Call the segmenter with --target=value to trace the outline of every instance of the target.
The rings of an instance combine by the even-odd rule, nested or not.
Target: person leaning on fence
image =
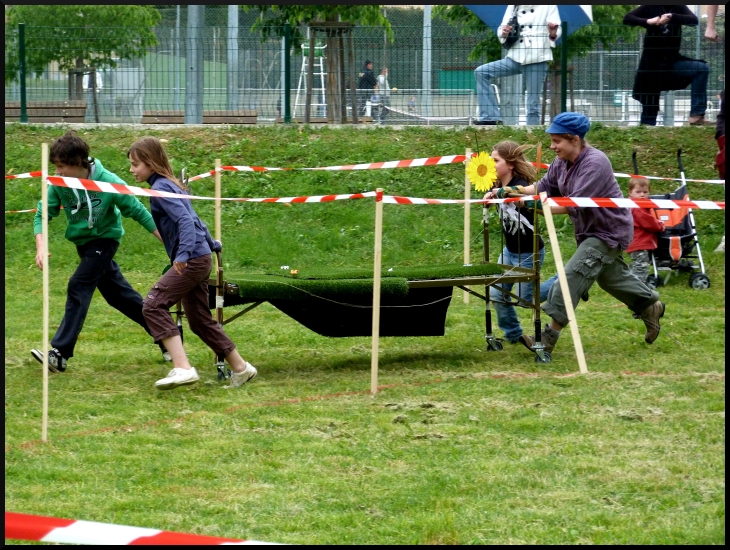
[[[189,364],[179,331],[168,309],[181,300],[192,332],[197,335],[219,356],[224,356],[232,371],[230,387],[240,386],[253,379],[258,371],[240,356],[235,345],[212,316],[209,308],[208,282],[212,266],[212,251],[222,250],[220,241],[213,240],[205,224],[199,219],[189,200],[184,199],[151,197],[150,202],[152,216],[160,231],[164,245],[172,266],[150,290],[144,300],[143,313],[155,337],[163,342],[172,356],[173,368],[168,375],[154,384],[159,389],[172,389],[179,386],[193,384],[199,379],[196,369]],[[173,175],[168,158],[159,139],[152,137],[142,137],[128,149],[130,171],[138,182],[147,181],[153,190],[184,195],[189,194]]]
[[[663,223],[655,216],[651,208],[630,208],[633,219],[633,240],[625,251],[632,260],[629,271],[645,284],[648,278],[650,261],[649,252],[655,250],[658,245],[658,236],[664,229]],[[648,199],[650,195],[650,180],[643,177],[631,177],[628,184],[629,198],[634,199]]]
[[[541,214],[542,206],[539,200],[521,204],[512,202],[498,205],[501,215],[505,246],[498,259],[499,264],[516,266],[532,269],[534,254],[534,211],[536,207]],[[495,162],[497,177],[494,188],[483,198],[492,198],[496,189],[506,186],[526,186],[535,181],[536,169],[526,159],[523,152],[531,146],[518,144],[512,141],[501,141],[494,146],[491,155]],[[515,286],[514,282],[490,286],[490,300],[493,304],[497,317],[498,326],[504,333],[504,337],[512,344],[519,343],[523,332],[511,297],[502,292],[513,292]],[[532,283],[517,283],[516,294],[525,301],[532,303]],[[553,276],[540,284],[540,302],[544,301],[557,276]],[[538,235],[539,265],[544,263],[545,251],[543,239]]]
[[[709,68],[705,61],[689,58],[679,53],[682,37],[682,25],[695,26],[699,23],[697,18],[686,5],[641,5],[624,16],[623,23],[632,26],[640,26],[646,29],[642,52],[634,82],[632,97],[643,105],[639,123],[655,126],[659,109],[660,91],[681,90],[691,85],[690,114],[687,122],[691,125],[701,125],[705,123],[705,115],[707,107],[707,91]]]
[[[142,311],[143,298],[125,278],[114,258],[124,232],[121,217],[131,218],[161,241],[161,236],[150,213],[134,195],[88,191],[56,186],[48,186],[48,221],[59,215],[62,204],[66,216],[67,224],[65,237],[76,246],[80,262],[68,282],[64,316],[51,342],[52,349],[48,352],[48,367],[51,372],[65,372],[67,360],[72,357],[95,291],[99,291],[108,304],[139,325],[152,336]],[[126,185],[124,181],[104,167],[99,160],[89,156],[89,145],[72,130],[51,143],[49,159],[58,175]],[[36,242],[36,264],[41,271],[48,266],[43,266],[42,201],[39,201],[33,225]],[[30,353],[37,361],[43,362],[43,352],[33,348]],[[163,345],[157,340],[165,359],[170,360],[169,354]]]
[[[552,214],[568,214],[573,222],[577,249],[565,266],[568,287],[574,307],[578,306],[578,298],[584,295],[595,282],[604,290],[626,305],[644,322],[646,328],[645,341],[650,344],[658,337],[660,329],[659,319],[665,314],[665,304],[659,300],[659,294],[631,275],[622,254],[632,240],[633,230],[632,216],[627,208],[560,207],[552,206]],[[547,173],[538,183],[525,187],[506,187],[498,190],[495,197],[502,198],[509,192],[530,195],[546,191],[547,197],[580,197],[623,198],[622,192],[613,174],[611,163],[604,153],[586,143],[584,137],[590,128],[589,119],[581,113],[565,112],[556,116],[546,131],[550,136],[552,149],[556,156]],[[546,352],[552,352],[563,328],[569,321],[561,286],[554,283],[542,308],[551,319],[541,332],[541,341]],[[523,333],[520,341],[533,352],[536,340]]]
[[[524,75],[527,93],[526,104],[527,125],[540,125],[540,97],[547,72],[548,63],[553,59],[552,50],[561,34],[561,19],[556,5],[509,5],[497,33],[500,41],[503,45],[512,28],[508,23],[515,12],[519,26],[520,37],[509,50],[506,58],[481,65],[475,71],[476,86],[479,110],[479,117],[475,124],[480,125],[491,125],[500,124],[502,119],[494,90],[492,88],[492,79],[519,74]]]
[[[363,71],[360,75],[357,87],[358,89],[359,103],[358,107],[361,115],[365,115],[365,109],[366,103],[372,94],[372,91],[377,83],[377,80],[372,70],[373,64],[372,60],[366,60],[363,67]]]

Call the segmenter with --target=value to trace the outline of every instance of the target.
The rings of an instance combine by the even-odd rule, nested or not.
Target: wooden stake
[[[379,342],[380,310],[381,295],[380,297],[381,281],[382,231],[383,203],[382,198],[383,188],[377,188],[375,219],[374,271],[372,322],[372,346],[371,369],[371,394],[375,395],[378,390],[378,364]]]
[[[560,286],[563,296],[570,327],[580,371],[582,373],[588,372],[578,328],[577,322],[568,285],[559,245],[550,207],[546,204],[547,194],[543,191],[540,196],[543,206],[543,210],[555,261]]]
[[[43,372],[42,409],[42,441],[48,441],[48,366],[49,340],[49,290],[48,237],[48,171],[49,151],[47,143],[42,143],[42,243],[43,251],[42,255],[43,309],[43,333],[42,337],[43,345],[43,359],[42,366]]]
[[[466,167],[471,159],[472,150],[468,147],[465,152],[466,159],[465,162],[465,192],[464,197],[465,201],[464,210],[464,264],[470,264],[470,214],[471,206],[469,202],[471,194],[471,183],[466,172]],[[463,299],[465,304],[469,304],[469,293],[465,291],[463,293]]]
[[[542,148],[542,144],[538,142],[537,151],[536,163],[537,165],[537,181],[539,180],[539,176],[541,169],[541,162]]]
[[[221,164],[221,159],[215,159],[215,224],[214,230],[215,232],[215,240],[221,240],[221,170],[220,172]]]

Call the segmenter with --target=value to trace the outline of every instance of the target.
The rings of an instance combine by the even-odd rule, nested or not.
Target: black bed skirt
[[[307,300],[268,300],[275,307],[309,329],[323,336],[340,337],[372,336],[372,296],[351,296],[339,294],[331,297],[313,297]],[[380,324],[380,336],[386,337],[423,336],[444,336],[446,315],[453,292],[453,286],[410,289],[406,297],[383,297],[381,301]],[[237,296],[225,295],[223,307],[242,303]],[[211,292],[211,310],[215,304],[214,292]]]

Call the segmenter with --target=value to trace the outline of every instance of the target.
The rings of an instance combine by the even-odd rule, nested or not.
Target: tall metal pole
[[[176,110],[180,110],[180,100],[181,78],[181,64],[180,53],[181,49],[180,44],[181,37],[180,32],[180,5],[176,5],[176,17],[175,40],[175,86],[174,101]]]
[[[239,30],[238,5],[228,5],[228,30],[227,53],[227,110],[238,110],[238,36]]]
[[[567,21],[562,21],[562,34],[561,57],[561,112],[567,112],[567,60],[568,58],[567,51],[568,41],[567,43],[568,29],[568,25]]]
[[[283,84],[284,92],[284,100],[282,103],[284,117],[284,121],[287,125],[291,123],[290,97],[291,93],[291,68],[290,61],[291,39],[291,32],[290,23],[287,21],[284,28],[284,80]]]
[[[202,124],[203,112],[203,95],[202,30],[204,6],[189,5],[188,10],[186,56],[186,73],[185,124]]]
[[[431,5],[424,5],[423,34],[423,56],[422,79],[422,97],[421,104],[423,116],[431,116],[431,83],[432,77],[431,42]]]
[[[25,50],[24,27],[24,23],[19,23],[18,26],[19,54],[19,66],[20,88],[20,123],[28,123],[26,95],[26,69]]]

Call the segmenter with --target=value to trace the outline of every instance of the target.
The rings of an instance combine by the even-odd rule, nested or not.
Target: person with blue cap
[[[604,290],[625,304],[646,326],[645,342],[651,344],[658,337],[660,329],[659,319],[664,315],[666,307],[659,299],[658,293],[631,274],[622,254],[633,239],[633,219],[628,208],[563,207],[553,206],[550,213],[569,215],[573,223],[578,249],[564,266],[573,306],[577,307],[579,297],[584,296],[595,282]],[[611,163],[603,152],[587,144],[584,138],[590,127],[590,120],[582,113],[566,112],[556,116],[546,131],[551,137],[551,149],[556,155],[545,176],[538,183],[525,187],[503,187],[484,198],[504,198],[509,193],[534,195],[544,192],[550,197],[575,197],[624,198],[614,175]],[[540,338],[546,352],[551,353],[563,328],[569,321],[561,286],[553,285],[541,309],[552,319],[543,329]],[[524,334],[519,340],[529,349],[535,351],[536,339]]]

